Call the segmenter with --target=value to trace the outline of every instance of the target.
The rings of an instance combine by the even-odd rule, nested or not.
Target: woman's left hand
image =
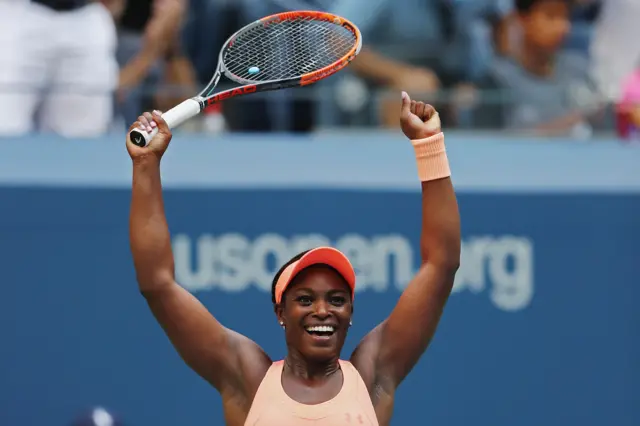
[[[402,107],[400,117],[401,128],[406,137],[412,140],[427,138],[441,132],[441,123],[439,115],[433,106],[420,101],[412,101],[406,92],[402,92]]]

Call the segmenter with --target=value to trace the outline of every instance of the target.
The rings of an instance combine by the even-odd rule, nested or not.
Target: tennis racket
[[[348,65],[360,51],[362,44],[361,32],[352,22],[330,13],[311,11],[292,11],[267,16],[244,27],[231,36],[220,51],[217,68],[210,82],[198,95],[182,102],[162,115],[170,128],[174,128],[200,113],[209,106],[234,97],[273,90],[310,85],[334,74]],[[129,135],[132,143],[141,147],[147,146],[159,129],[155,128],[151,133],[138,129],[132,130]],[[241,86],[218,92],[214,91],[222,75]]]

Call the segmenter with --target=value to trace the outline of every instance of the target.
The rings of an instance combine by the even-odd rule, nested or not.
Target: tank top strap
[[[289,399],[284,393],[281,382],[282,375],[284,364],[284,360],[280,360],[272,363],[262,381],[257,392],[268,396],[268,400],[272,401],[277,398],[278,402]]]
[[[351,394],[356,391],[357,387],[361,380],[359,373],[353,365],[349,361],[343,360],[339,360],[340,365],[343,375],[343,389],[347,395]]]
[[[284,360],[280,360],[273,362],[271,366],[269,368],[265,376],[265,378],[269,377],[270,381],[271,379],[272,381],[274,376],[281,377],[282,372],[284,367]]]
[[[245,426],[254,425],[258,420],[262,414],[275,404],[287,404],[287,400],[283,399],[279,388],[281,388],[280,381],[283,365],[283,361],[276,361],[271,364],[260,384],[255,395],[245,421]]]

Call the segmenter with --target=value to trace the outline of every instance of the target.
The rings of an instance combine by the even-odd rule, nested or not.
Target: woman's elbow
[[[448,273],[455,274],[460,267],[461,251],[460,241],[456,242],[458,243],[445,244],[437,248],[423,246],[421,247],[422,259],[423,264],[429,264],[435,266],[448,272]]]
[[[449,275],[454,276],[458,270],[460,266],[460,258],[459,253],[456,257],[452,255],[437,259],[433,264],[444,271]]]
[[[172,274],[168,273],[155,273],[147,275],[138,274],[137,279],[140,291],[143,296],[147,297],[148,295],[152,295],[164,289],[168,286],[174,285],[175,280]]]

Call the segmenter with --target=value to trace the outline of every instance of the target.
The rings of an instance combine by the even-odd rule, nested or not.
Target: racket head
[[[244,27],[232,35],[226,42],[220,53],[217,74],[221,72],[230,80],[247,86],[250,92],[258,91],[268,85],[270,90],[298,85],[308,85],[330,76],[347,66],[360,52],[362,45],[361,31],[351,21],[334,14],[315,11],[290,11],[267,16]],[[211,96],[214,86],[204,90],[201,96]]]

